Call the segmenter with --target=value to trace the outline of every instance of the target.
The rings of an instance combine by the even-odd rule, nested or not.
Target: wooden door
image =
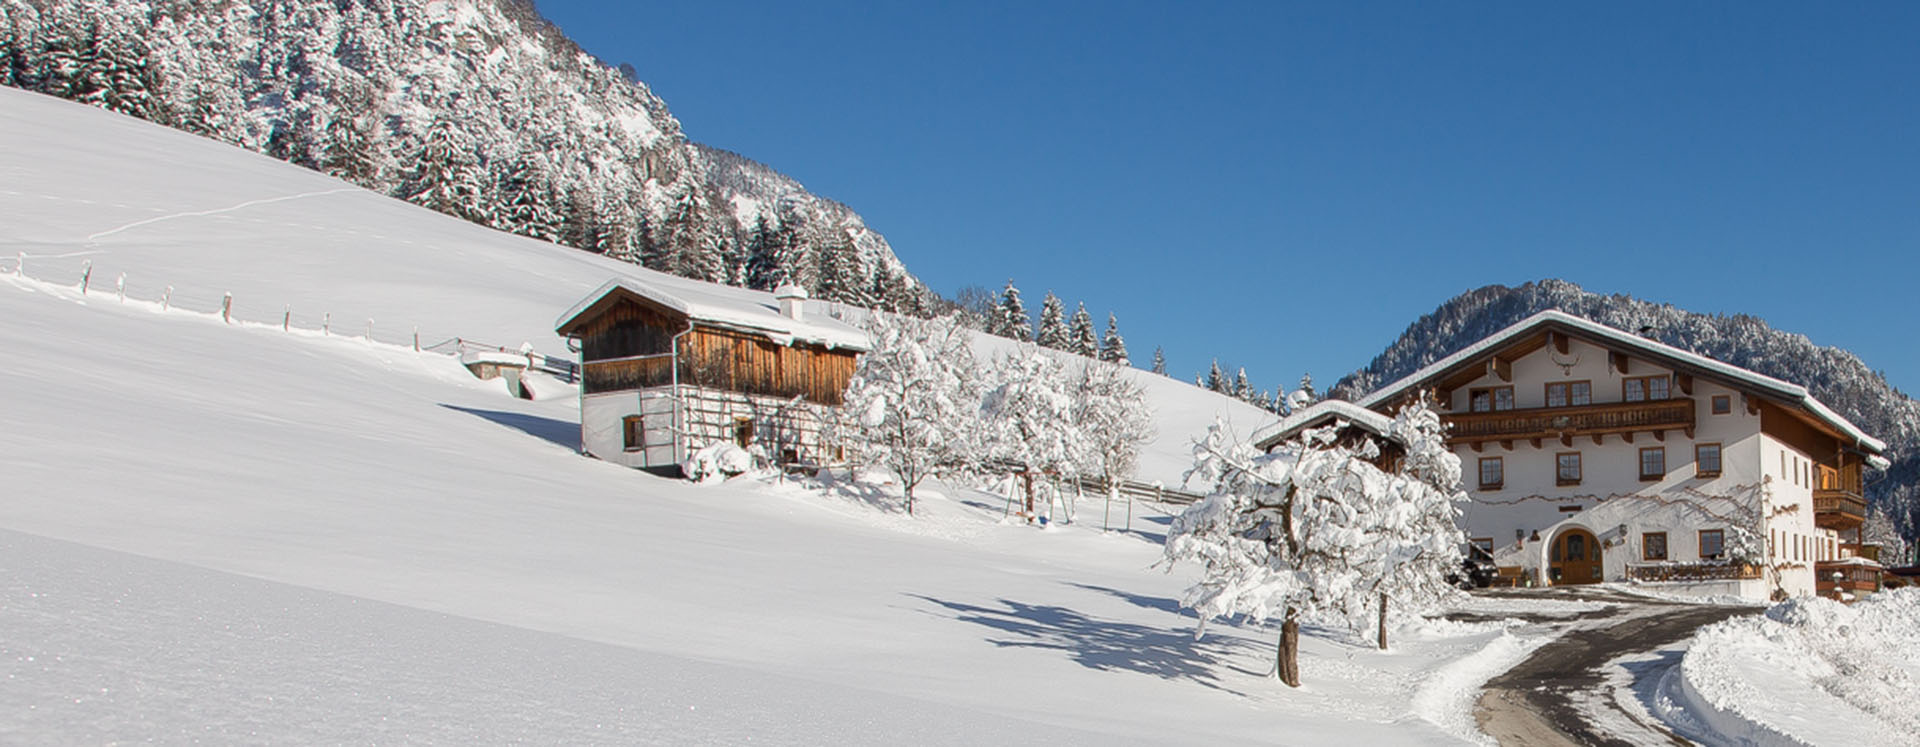
[[[1550,566],[1549,577],[1553,585],[1567,585],[1596,583],[1602,580],[1601,547],[1593,534],[1583,529],[1569,528],[1556,536],[1550,549]]]

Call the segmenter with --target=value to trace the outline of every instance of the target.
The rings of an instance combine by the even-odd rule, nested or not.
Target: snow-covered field
[[[0,88],[0,259],[26,254],[26,276],[0,279],[0,344],[13,362],[0,417],[0,741],[430,741],[875,743],[1308,741],[1451,742],[1464,720],[1424,718],[1414,704],[1445,701],[1421,689],[1461,687],[1460,667],[1506,635],[1496,623],[1401,630],[1395,651],[1382,653],[1322,630],[1308,637],[1301,691],[1267,680],[1273,631],[1215,625],[1201,641],[1175,602],[1188,577],[1153,569],[1165,515],[1142,508],[1133,534],[1099,532],[1099,503],[1083,503],[1079,523],[1042,530],[999,520],[1003,505],[991,495],[933,485],[911,520],[860,484],[823,488],[761,479],[695,487],[579,457],[573,399],[516,400],[445,356],[411,350],[412,327],[427,341],[459,336],[565,354],[547,326],[558,312],[615,272],[645,272],[580,253],[485,231],[225,146],[52,99]],[[1149,478],[1177,479],[1188,438],[1220,414],[1248,420],[1254,411],[1175,381],[1149,381],[1163,431],[1148,458]],[[214,310],[229,291],[240,323],[224,324]],[[91,294],[78,293],[82,261],[92,262]],[[314,332],[329,313],[336,335]]]

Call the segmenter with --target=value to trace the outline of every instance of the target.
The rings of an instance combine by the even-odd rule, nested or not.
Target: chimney
[[[802,318],[804,301],[808,298],[807,290],[790,282],[775,288],[774,295],[779,304],[781,314],[793,320],[798,320]]]

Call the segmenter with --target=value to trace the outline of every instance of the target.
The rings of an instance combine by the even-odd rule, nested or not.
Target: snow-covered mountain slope
[[[0,88],[0,141],[42,143],[44,147],[0,150],[0,213],[9,216],[0,237],[0,259],[24,252],[29,276],[78,282],[87,262],[96,288],[109,288],[124,272],[130,295],[156,300],[170,285],[174,304],[211,311],[231,292],[235,314],[244,319],[317,329],[329,321],[335,330],[364,336],[370,319],[376,339],[409,343],[416,328],[424,345],[458,337],[514,348],[529,341],[536,350],[558,357],[571,357],[551,328],[553,318],[611,277],[622,275],[665,286],[732,292],[557,246],[482,228],[233,147],[44,96]],[[1160,423],[1160,435],[1143,456],[1141,478],[1176,485],[1191,460],[1189,442],[1219,415],[1250,432],[1272,416],[1258,409],[1162,376],[1134,373],[1148,391]]]
[[[100,106],[233,144],[495,228],[638,261],[674,274],[769,288],[774,268],[806,278],[833,270],[834,283],[808,283],[836,300],[862,301],[875,294],[898,309],[914,305],[926,295],[882,237],[847,207],[819,197],[772,169],[691,144],[666,106],[644,83],[593,58],[545,20],[528,0],[392,0],[376,3],[321,3],[287,0],[234,3],[217,0],[0,0],[0,86],[15,86]],[[755,236],[762,215],[773,230]]]
[[[234,148],[51,98],[0,89],[0,142],[46,145],[0,149],[0,258],[24,254],[26,278],[0,274],[0,345],[17,364],[0,396],[0,709],[0,741],[468,741],[876,743],[1161,743],[1259,739],[1409,743],[1451,741],[1461,720],[1413,708],[1501,632],[1459,627],[1405,631],[1391,654],[1309,634],[1303,664],[1310,688],[1289,692],[1262,677],[1273,633],[1222,624],[1199,641],[1175,602],[1187,577],[1152,570],[1164,516],[1142,509],[1136,534],[1102,534],[1093,520],[1043,531],[998,521],[1002,506],[985,494],[925,489],[918,517],[898,516],[853,490],[830,493],[754,482],[695,487],[584,458],[573,451],[575,403],[566,396],[525,402],[469,375],[453,358],[411,349],[413,326],[428,340],[458,335],[565,355],[549,328],[554,315],[616,272],[676,283],[610,260],[486,230]],[[1210,421],[1223,399],[1171,380],[1151,383],[1164,427],[1159,453],[1173,455],[1189,424]],[[230,291],[235,324],[215,311]],[[76,289],[89,262],[91,292]],[[335,335],[314,330],[330,313]]]

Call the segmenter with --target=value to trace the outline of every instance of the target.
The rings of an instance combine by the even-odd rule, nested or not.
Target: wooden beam
[[[1693,378],[1691,374],[1683,373],[1676,373],[1675,378],[1676,386],[1683,394],[1691,396],[1693,393]]]
[[[1631,431],[1625,431],[1620,434],[1625,442],[1630,444],[1634,442],[1634,433]]]
[[[1536,450],[1541,448],[1543,443],[1541,438],[1536,437],[1530,439],[1531,446]]]
[[[1560,437],[1560,440],[1564,448],[1572,448],[1572,435],[1563,432]]]
[[[1759,402],[1755,399],[1743,393],[1742,398],[1743,404],[1746,410],[1749,415],[1756,415],[1760,414],[1760,409]]]
[[[1493,375],[1504,382],[1510,383],[1513,381],[1512,374],[1512,366],[1511,362],[1501,358],[1497,355],[1489,359],[1487,367],[1488,373]]]
[[[1665,442],[1665,430],[1655,430],[1651,433],[1657,441]]]
[[[1509,439],[1501,440],[1501,445],[1504,450],[1509,451],[1513,451],[1513,441]]]
[[[1562,355],[1570,353],[1570,340],[1565,334],[1553,331],[1548,331],[1549,339],[1555,350]]]
[[[1595,445],[1602,445],[1604,440],[1604,434],[1593,434],[1591,437]]]
[[[1629,357],[1622,353],[1609,351],[1609,364],[1621,374],[1624,375],[1629,373]]]
[[[1443,410],[1449,410],[1452,408],[1453,394],[1452,390],[1444,387],[1435,388],[1435,396],[1439,407]]]
[[[1695,427],[1689,426],[1684,429],[1685,437],[1691,440],[1695,437]]]
[[[1483,442],[1477,441],[1473,441],[1470,445],[1473,450],[1477,453],[1483,451]]]

